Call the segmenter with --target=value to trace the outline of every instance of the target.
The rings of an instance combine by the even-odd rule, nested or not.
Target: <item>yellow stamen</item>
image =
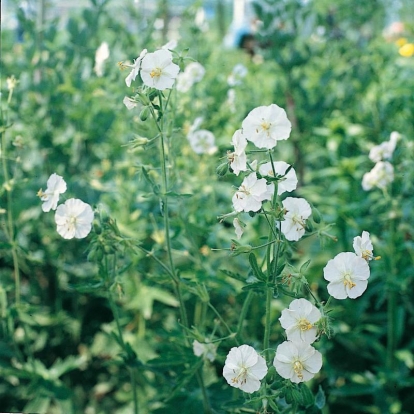
[[[300,361],[295,361],[293,365],[294,372],[295,372],[299,379],[303,380],[302,370],[305,369]]]
[[[42,198],[45,194],[42,190],[41,188],[37,193],[37,196],[40,198]]]
[[[151,78],[158,78],[160,77],[162,73],[162,69],[160,68],[154,68],[150,73]]]
[[[235,377],[231,379],[232,383],[234,383],[238,384],[240,380],[241,385],[242,384],[247,382],[248,369],[247,368],[243,366],[244,367],[241,367],[239,374]],[[236,373],[234,369],[233,371],[235,373]]]
[[[121,71],[126,69],[128,67],[127,65],[122,62],[124,61],[121,61],[117,63],[119,68]]]
[[[298,322],[298,325],[301,331],[306,331],[312,329],[313,325],[306,319],[304,318],[300,318]]]
[[[352,289],[352,288],[357,285],[352,281],[352,278],[350,274],[348,273],[346,273],[342,276],[344,277],[343,281],[344,285],[350,289]]]

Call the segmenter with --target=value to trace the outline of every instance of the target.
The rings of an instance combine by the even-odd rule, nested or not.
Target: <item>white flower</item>
[[[390,142],[393,143],[394,147],[395,147],[397,143],[401,138],[401,134],[399,132],[395,131],[393,131],[390,135]]]
[[[187,136],[192,133],[199,129],[201,125],[204,120],[204,118],[202,117],[197,117],[192,124],[189,129]]]
[[[374,258],[373,253],[373,246],[371,241],[369,232],[363,230],[362,235],[363,236],[358,236],[353,239],[353,247],[356,254],[358,256],[368,261],[372,260]]]
[[[273,163],[275,171],[277,175],[284,176],[278,183],[278,189],[277,194],[280,195],[286,192],[290,192],[296,189],[298,181],[295,170],[292,167],[286,175],[285,174],[290,165],[283,161],[278,161]],[[259,172],[264,176],[268,176],[273,177],[274,175],[272,167],[271,162],[267,162],[269,163],[264,164],[259,167]]]
[[[227,91],[227,98],[226,102],[230,110],[230,112],[235,113],[236,111],[236,105],[235,107],[236,99],[236,93],[235,89],[232,88]]]
[[[266,376],[268,369],[264,358],[259,355],[251,346],[245,345],[240,345],[242,346],[232,348],[227,356],[223,370],[223,375],[229,385],[248,393],[252,393],[260,389],[260,381]]]
[[[194,355],[199,356],[201,356],[206,359],[212,362],[214,361],[216,357],[217,345],[210,343],[206,340],[206,342],[204,343],[200,343],[199,341],[195,340],[193,342],[193,349]]]
[[[189,91],[193,85],[193,81],[192,81],[191,77],[184,73],[179,73],[177,77],[176,88],[178,92],[185,93]]]
[[[248,71],[246,67],[244,65],[240,64],[236,64],[233,69],[232,72],[227,79],[227,81],[228,85],[232,87],[238,85],[242,84],[242,79],[247,75]]]
[[[370,160],[374,162],[378,162],[383,160],[387,160],[391,159],[397,143],[401,136],[398,132],[394,131],[390,135],[390,140],[383,142],[380,144],[371,148],[369,155]]]
[[[103,76],[103,66],[104,62],[108,59],[110,54],[109,51],[109,47],[107,42],[102,42],[101,44],[96,51],[95,56],[95,63],[94,70],[97,76],[99,77]]]
[[[147,53],[142,60],[140,75],[145,85],[160,90],[168,89],[172,87],[179,72],[179,66],[172,62],[172,52],[162,49],[156,51],[153,53]]]
[[[93,211],[90,205],[78,199],[70,198],[63,204],[59,205],[55,214],[55,221],[57,225],[57,231],[64,239],[81,238],[85,238],[91,230],[94,217]]]
[[[237,239],[240,240],[241,237],[244,231],[242,224],[238,218],[234,218],[233,222],[233,226],[234,226]]]
[[[125,96],[123,100],[123,104],[125,105],[128,110],[130,110],[137,106],[137,103],[130,98],[126,96]]]
[[[171,40],[161,47],[161,49],[168,50],[174,50],[177,46],[177,40],[173,39],[174,40]]]
[[[238,212],[243,211],[247,212],[252,211],[254,212],[259,211],[262,206],[262,201],[271,199],[271,195],[267,184],[265,179],[258,179],[256,173],[252,172],[249,176],[245,177],[241,185],[238,190],[234,195],[232,199],[234,209]]]
[[[362,188],[366,191],[370,190],[374,187],[377,187],[381,189],[385,189],[394,179],[394,170],[392,164],[386,161],[378,161],[370,172],[364,174],[362,182]]]
[[[195,83],[201,81],[205,74],[205,68],[198,62],[190,62],[185,69],[184,73],[188,74],[192,79],[194,84]]]
[[[218,149],[215,145],[215,138],[212,132],[204,129],[199,130],[195,131],[188,134],[187,138],[193,150],[198,154],[212,154]]]
[[[317,329],[314,325],[321,317],[321,313],[312,303],[305,299],[295,299],[290,304],[288,309],[284,309],[279,320],[282,326],[286,331],[287,339],[291,341],[297,341],[295,342],[303,341],[309,344],[313,343],[316,339],[317,335]]]
[[[305,342],[298,342],[286,341],[278,346],[273,364],[281,377],[296,383],[307,381],[313,378],[315,374],[319,372],[322,366],[322,354],[310,345]]]
[[[343,252],[345,253],[340,253],[333,259],[329,260],[327,264],[323,270],[325,279],[330,282],[327,287],[329,294],[337,299],[344,299],[348,297],[352,299],[359,297],[366,290],[370,273],[369,267],[366,261],[352,252]]]
[[[254,109],[249,113],[242,123],[243,133],[247,139],[255,144],[259,148],[265,148],[270,149],[275,147],[278,140],[285,140],[289,137],[291,129],[291,124],[287,117],[286,112],[274,103],[269,106],[261,106]]]
[[[186,92],[196,83],[202,80],[203,76],[204,78],[205,71],[204,67],[198,62],[192,62],[185,68],[184,72],[180,73],[177,78],[177,90],[180,92]]]
[[[42,207],[43,212],[49,212],[52,208],[52,210],[56,210],[59,199],[59,195],[65,192],[67,188],[66,183],[63,178],[55,173],[53,173],[49,178],[47,182],[47,188],[45,192],[39,189],[38,195],[43,202]]]
[[[127,86],[130,87],[132,81],[135,81],[136,77],[138,74],[141,67],[141,64],[142,60],[147,53],[147,49],[144,49],[140,54],[138,58],[135,60],[133,65],[122,65],[127,67],[131,67],[132,69],[128,76],[126,77],[125,81]]]
[[[305,231],[306,223],[306,219],[312,214],[311,208],[308,202],[304,198],[299,198],[287,197],[282,203],[286,213],[284,216],[285,220],[281,222],[281,231],[285,236],[287,240],[293,241],[297,241],[304,235]]]
[[[246,156],[245,149],[247,145],[247,140],[243,135],[241,130],[237,130],[233,135],[232,139],[232,143],[234,147],[234,152],[228,152],[227,156],[234,174],[239,176],[240,171],[246,171],[247,169],[246,160],[247,162]]]

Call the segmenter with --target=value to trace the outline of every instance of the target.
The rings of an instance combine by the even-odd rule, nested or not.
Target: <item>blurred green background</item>
[[[116,62],[136,59],[143,48],[153,51],[171,40],[177,40],[177,52],[189,47],[189,55],[205,67],[205,77],[187,92],[174,93],[174,119],[170,131],[170,156],[173,164],[172,185],[178,192],[193,195],[175,200],[171,204],[172,242],[180,275],[186,283],[185,299],[194,338],[225,337],[229,333],[199,291],[206,287],[210,302],[233,331],[248,291],[243,289],[250,274],[248,259],[242,255],[230,259],[227,251],[211,251],[229,246],[234,233],[230,222],[219,223],[217,216],[231,211],[231,196],[241,180],[232,175],[216,176],[216,168],[231,148],[231,137],[251,108],[274,103],[286,109],[293,126],[291,138],[276,148],[275,159],[293,164],[301,181],[295,195],[306,198],[320,212],[333,238],[311,236],[299,242],[284,257],[296,269],[311,258],[306,275],[315,295],[325,301],[328,296],[321,268],[339,252],[352,250],[352,239],[364,230],[371,232],[375,254],[383,258],[372,265],[368,289],[358,300],[334,301],[331,339],[323,337],[317,346],[324,356],[323,370],[308,386],[323,402],[299,412],[348,413],[412,413],[414,404],[413,354],[414,300],[414,46],[414,3],[410,0],[354,0],[172,1],[95,0],[74,2],[2,0],[1,61],[2,158],[0,200],[0,410],[46,413],[132,413],[132,386],[124,365],[129,363],[111,332],[116,325],[96,263],[88,254],[89,239],[64,241],[56,232],[52,213],[43,214],[36,194],[54,171],[68,182],[68,196],[84,200],[115,220],[121,235],[163,255],[161,207],[142,171],[144,166],[156,182],[159,178],[156,145],[134,147],[131,143],[136,137],[154,137],[154,125],[140,120],[138,111],[128,111],[121,101],[133,92],[124,85],[127,72],[120,72]],[[137,357],[137,389],[142,413],[192,413],[201,411],[201,393],[190,374],[199,361],[184,344],[172,288],[159,265],[127,244],[110,239],[99,241],[108,251],[117,250],[119,270],[111,288],[115,295],[124,337]],[[218,413],[256,412],[243,404],[242,395],[226,385],[221,373],[227,352],[235,344],[231,338],[221,341],[215,362],[203,362],[204,377],[213,408]],[[402,136],[392,159],[396,177],[387,192],[362,190],[361,179],[374,165],[367,156],[371,147],[388,139],[394,130]],[[260,348],[263,332],[264,300],[260,292],[254,294],[241,334],[245,342]],[[218,150],[214,155],[194,153],[186,137],[191,124],[202,115],[202,127],[214,133]],[[271,342],[276,346],[284,337],[277,320],[291,298],[282,295],[273,301]],[[252,217],[244,241],[258,244],[264,227]],[[227,81],[237,63],[245,66],[248,74],[235,85]],[[95,52],[106,41],[110,56],[97,66]],[[245,50],[238,43],[244,33],[253,36],[253,49]],[[21,270],[20,303],[16,305],[15,265]],[[14,76],[18,82],[8,105],[7,79]],[[13,238],[6,230],[12,218]]]

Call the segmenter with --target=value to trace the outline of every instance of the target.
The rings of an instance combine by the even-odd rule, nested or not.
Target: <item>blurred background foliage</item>
[[[152,189],[159,178],[156,145],[135,146],[137,137],[152,137],[156,131],[150,122],[141,122],[137,111],[128,111],[121,102],[128,91],[116,62],[135,59],[143,48],[154,50],[173,38],[207,69],[204,78],[187,93],[173,92],[174,118],[170,126],[170,157],[174,192],[192,195],[172,201],[172,242],[178,270],[186,284],[185,301],[192,327],[190,339],[221,338],[229,335],[223,319],[234,333],[246,295],[252,303],[239,333],[242,341],[260,347],[263,327],[264,303],[262,293],[242,290],[250,273],[248,260],[244,255],[229,259],[228,250],[212,252],[211,248],[228,248],[234,231],[229,222],[218,223],[217,216],[231,211],[232,186],[240,185],[236,176],[217,177],[215,169],[230,148],[232,134],[253,107],[275,103],[286,109],[293,126],[291,138],[276,148],[276,158],[293,164],[300,177],[300,187],[295,191],[317,207],[336,242],[329,238],[312,236],[296,244],[294,251],[286,252],[286,262],[297,268],[311,258],[306,274],[315,295],[326,301],[327,293],[321,270],[336,253],[352,250],[352,239],[364,230],[370,231],[379,260],[373,264],[369,287],[361,299],[335,302],[332,311],[334,336],[317,344],[324,357],[323,371],[309,385],[315,393],[321,385],[326,399],[322,413],[410,413],[413,405],[413,360],[414,190],[414,57],[401,54],[401,42],[414,43],[413,5],[411,1],[308,0],[265,0],[250,3],[257,29],[253,56],[238,48],[225,49],[222,40],[232,20],[232,2],[170,1],[145,2],[94,0],[70,9],[48,1],[7,2],[8,17],[15,17],[15,28],[3,27],[1,82],[3,126],[2,161],[1,224],[7,226],[7,199],[11,194],[15,244],[0,232],[0,301],[1,323],[0,350],[0,410],[47,413],[132,413],[132,387],[124,365],[129,363],[112,333],[117,328],[107,296],[109,286],[103,282],[87,241],[95,240],[107,252],[117,252],[117,274],[111,284],[123,331],[138,368],[137,389],[142,413],[200,412],[201,394],[192,376],[200,364],[215,412],[244,412],[242,396],[226,384],[220,373],[228,350],[236,344],[232,338],[221,341],[215,362],[199,360],[184,343],[177,311],[177,301],[161,266],[131,246],[130,240],[138,240],[145,249],[164,255],[159,202]],[[36,194],[54,171],[68,182],[68,197],[76,196],[99,208],[103,216],[100,226],[110,218],[124,239],[122,244],[108,231],[108,239],[62,240],[55,230],[52,214],[43,214]],[[374,166],[368,157],[370,147],[388,139],[392,130],[402,134],[392,161],[396,178],[388,192],[361,190],[362,175]],[[203,116],[201,127],[213,131],[219,151],[212,155],[194,153],[185,135],[198,116]],[[277,319],[291,297],[274,299],[272,344],[284,340]],[[102,42],[108,42],[110,54],[99,74],[95,68],[95,52]],[[253,218],[247,222],[246,242],[256,243],[262,236],[260,224]],[[15,303],[13,248],[17,254],[21,277],[21,303]],[[248,69],[241,83],[230,87],[227,81],[235,65],[241,63]],[[12,76],[19,80],[7,110],[7,78]],[[389,29],[394,20],[405,24],[397,29]],[[230,102],[229,88],[236,98]]]

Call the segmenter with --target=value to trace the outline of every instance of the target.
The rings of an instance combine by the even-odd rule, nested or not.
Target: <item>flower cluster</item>
[[[57,227],[57,231],[64,239],[81,238],[85,238],[91,231],[94,214],[90,205],[78,199],[73,198],[66,200],[65,204],[58,205],[60,194],[66,193],[67,185],[63,178],[54,172],[49,178],[47,182],[47,188],[44,193],[40,188],[38,195],[42,201],[42,209],[45,213],[51,210],[56,210],[55,215],[55,220]]]
[[[288,309],[284,309],[279,320],[286,333],[287,340],[278,346],[273,364],[281,377],[288,379],[295,383],[297,383],[310,380],[322,368],[322,354],[310,345],[317,339],[318,331],[316,324],[321,318],[321,313],[312,303],[305,299],[295,299],[290,304]]]
[[[283,310],[280,320],[282,327],[286,330],[287,340],[277,347],[273,363],[276,370],[281,377],[296,383],[307,381],[313,378],[315,374],[319,372],[322,366],[322,354],[310,345],[317,339],[317,330],[316,325],[321,317],[320,311],[306,299],[298,299],[292,301],[288,309]],[[223,370],[223,375],[230,385],[249,393],[259,390],[261,381],[266,375],[268,370],[264,359],[251,346],[244,345],[232,348],[227,356]]]
[[[364,231],[361,236],[354,237],[353,245],[355,252],[346,252],[340,253],[328,262],[323,270],[325,279],[330,283],[327,286],[328,291],[331,296],[337,299],[344,299],[348,297],[354,299],[362,295],[367,288],[370,271],[368,262],[373,259],[379,259],[373,257],[373,247],[368,232]]]
[[[242,128],[235,131],[232,138],[233,151],[227,151],[227,158],[231,171],[237,176],[242,172],[248,172],[242,183],[233,196],[232,201],[235,212],[260,212],[263,202],[272,200],[275,194],[275,188],[278,196],[296,189],[298,182],[295,170],[287,163],[283,161],[274,161],[263,163],[258,166],[257,160],[248,160],[246,150],[249,142],[253,143],[258,149],[271,150],[276,146],[278,141],[288,139],[291,129],[291,124],[284,110],[275,104],[267,106],[261,106],[252,110],[242,122]],[[303,198],[288,197],[283,202],[283,221],[278,222],[278,226],[287,240],[297,241],[305,234],[306,221],[312,213],[309,203]],[[235,227],[237,238],[241,238],[242,230],[239,219],[235,219],[233,223]]]
[[[362,181],[362,186],[365,191],[368,191],[375,187],[384,190],[394,179],[394,170],[392,164],[387,160],[391,159],[397,143],[400,138],[400,133],[393,131],[390,136],[391,139],[371,148],[369,155],[370,160],[377,163],[372,169],[372,170],[364,174]]]

